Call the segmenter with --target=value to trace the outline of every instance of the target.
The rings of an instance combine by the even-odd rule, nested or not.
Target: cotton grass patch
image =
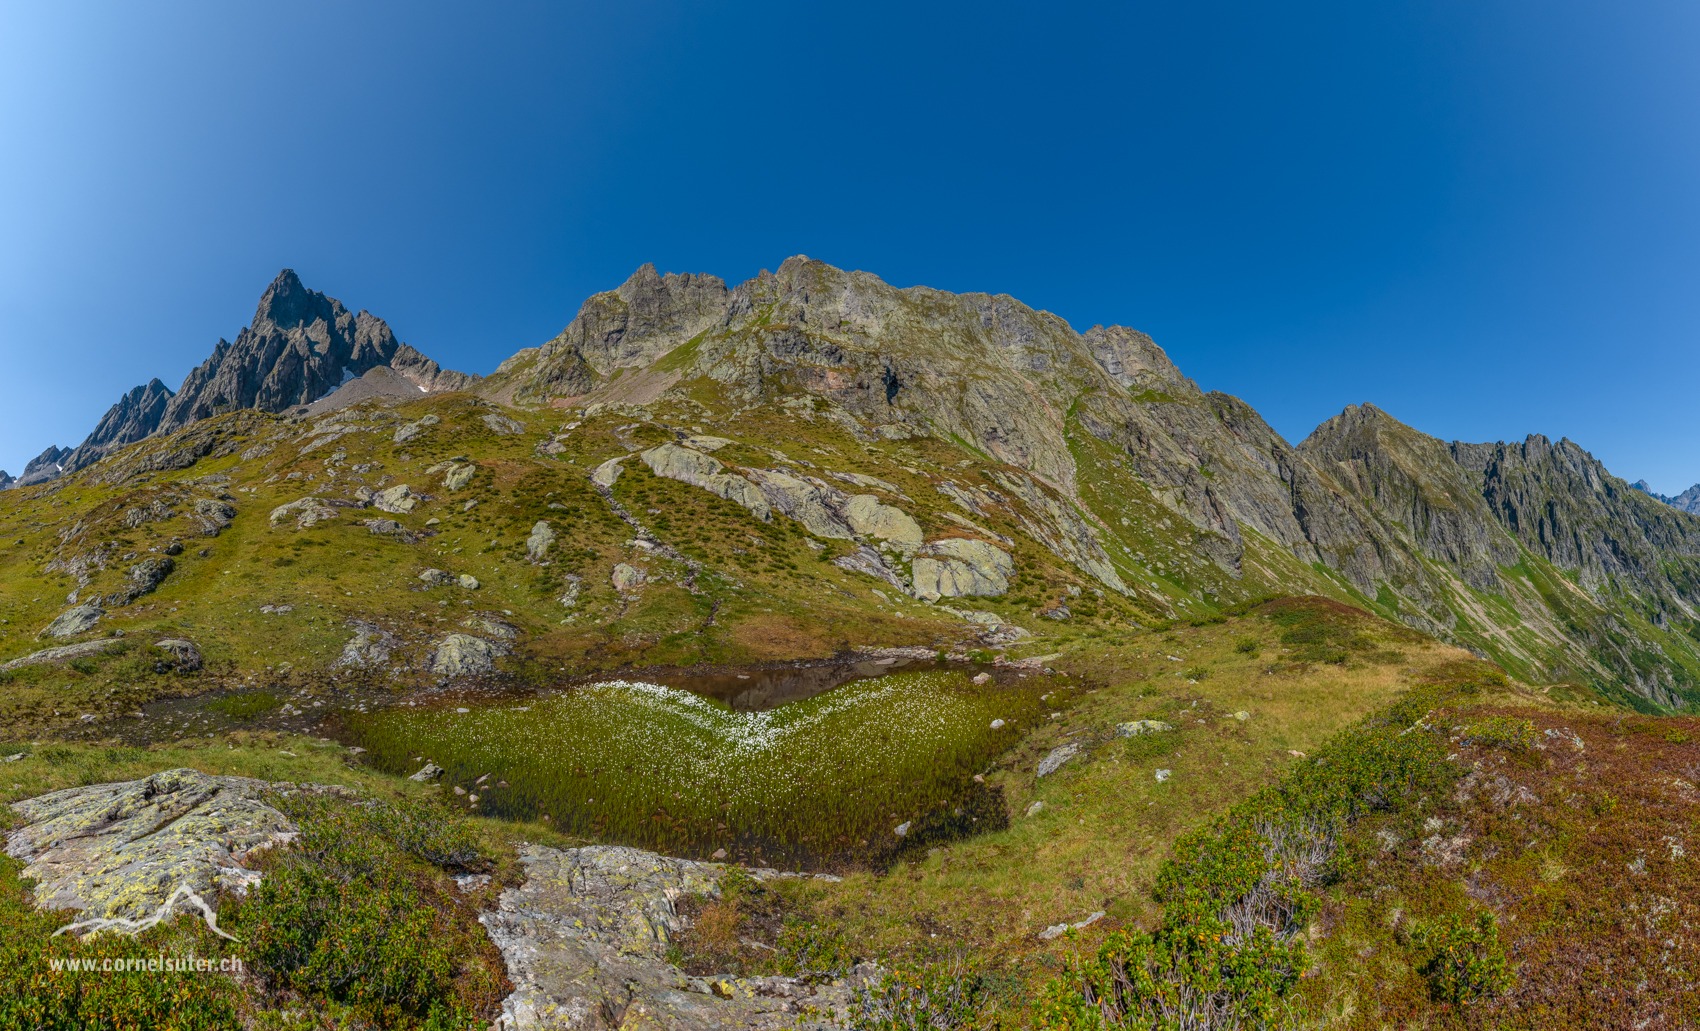
[[[1013,688],[975,687],[961,671],[931,670],[853,682],[819,696],[766,711],[739,712],[683,690],[644,682],[611,681],[580,686],[556,695],[482,705],[469,709],[395,707],[355,720],[350,729],[383,769],[411,773],[416,755],[445,768],[444,782],[464,788],[483,813],[522,820],[546,816],[563,832],[703,858],[723,848],[732,856],[774,863],[815,862],[895,845],[894,828],[943,812],[971,828],[985,802],[985,789],[971,780],[1041,715],[1043,682]]]

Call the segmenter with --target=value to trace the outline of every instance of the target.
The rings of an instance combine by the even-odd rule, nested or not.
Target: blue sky
[[[13,473],[48,444],[76,445],[122,392],[157,375],[174,389],[221,337],[234,338],[277,269],[294,267],[309,285],[386,318],[402,338],[448,366],[478,373],[558,332],[588,293],[615,286],[642,262],[739,281],[798,252],[908,285],[1010,293],[1077,326],[1118,322],[1148,331],[1200,385],[1242,396],[1293,442],[1348,403],[1368,401],[1443,439],[1520,439],[1530,431],[1574,438],[1619,474],[1673,493],[1700,479],[1700,423],[1690,402],[1700,365],[1700,8],[1691,3],[888,4],[628,3],[614,4],[8,4],[0,12],[0,464]]]

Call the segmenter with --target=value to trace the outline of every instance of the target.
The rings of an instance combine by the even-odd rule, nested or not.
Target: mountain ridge
[[[461,398],[495,429],[548,417],[566,419],[524,461],[552,470],[575,458],[573,425],[619,418],[597,463],[636,456],[636,426],[656,444],[712,430],[730,441],[766,434],[771,442],[733,462],[687,442],[674,451],[646,452],[644,477],[677,480],[744,505],[746,518],[794,520],[817,537],[864,540],[867,527],[922,522],[937,529],[831,560],[917,597],[945,570],[985,596],[1067,620],[1085,591],[1124,600],[1093,604],[1143,620],[1196,619],[1260,596],[1317,593],[1354,604],[1495,660],[1531,683],[1584,682],[1630,703],[1682,709],[1700,693],[1700,521],[1631,488],[1573,442],[1531,435],[1521,442],[1445,442],[1409,427],[1372,404],[1350,405],[1292,445],[1242,399],[1198,387],[1149,336],[1123,326],[1073,327],[1008,295],[902,287],[798,255],[733,287],[713,275],[661,273],[646,263],[617,288],[587,297],[568,326],[544,344],[519,350],[485,379],[444,372],[393,337],[386,325],[279,275],[236,345],[223,343],[175,396],[152,384],[131,392],[103,424],[110,436],[82,453],[52,448],[31,465],[35,475],[82,468],[161,437],[197,442],[119,463],[88,482],[112,483],[236,450],[262,455],[289,446],[283,430],[193,428],[244,401],[335,426],[332,370],[378,369],[429,397]],[[1033,547],[1056,569],[1037,578],[1001,569],[993,553],[940,542],[957,533],[991,535],[994,550]],[[808,428],[822,454],[863,454],[868,464],[823,478],[789,452],[787,427]],[[832,481],[889,484],[892,451],[913,452],[901,506],[858,501]],[[372,386],[349,417],[421,402]],[[161,424],[140,442],[117,442],[144,424],[157,407]]]

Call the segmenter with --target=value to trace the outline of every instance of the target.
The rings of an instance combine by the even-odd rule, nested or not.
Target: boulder
[[[395,514],[409,513],[417,506],[419,499],[412,496],[409,485],[401,484],[377,492],[372,499],[372,506],[378,510]]]
[[[611,581],[617,590],[624,592],[634,589],[646,582],[647,577],[643,570],[625,563],[617,563],[611,575]]]
[[[480,583],[476,578],[469,574],[460,574],[456,581],[458,585],[464,589],[472,590],[476,590],[480,588]]]
[[[308,529],[320,521],[336,517],[336,511],[322,499],[317,497],[306,497],[274,508],[270,514],[270,524],[276,526],[293,516],[299,529]]]
[[[771,508],[763,492],[748,480],[728,473],[719,461],[697,451],[670,442],[640,453],[640,457],[655,475],[676,480],[697,486],[727,500],[740,504],[764,522],[771,519]]]
[[[418,575],[419,579],[433,585],[449,583],[455,579],[454,575],[442,570],[431,568],[423,571]]]
[[[590,478],[593,483],[604,488],[611,488],[624,470],[620,463],[624,461],[626,456],[610,459],[602,463],[591,473]]]
[[[492,413],[481,416],[481,422],[498,435],[517,435],[525,432],[525,425],[500,414]]]
[[[468,676],[486,673],[494,669],[494,659],[500,655],[506,654],[506,650],[480,638],[467,634],[451,633],[440,641],[435,651],[431,669],[433,673],[446,676]]]
[[[890,567],[885,558],[879,551],[864,544],[851,554],[833,559],[832,564],[844,570],[874,577],[883,580],[906,595],[911,593],[911,586],[904,581],[898,572]]]
[[[376,625],[355,622],[357,632],[345,645],[335,665],[344,667],[363,668],[373,668],[387,663],[395,643],[394,636]]]
[[[919,549],[912,563],[914,592],[917,597],[932,601],[941,597],[996,596],[1007,592],[1015,564],[1007,552],[987,542],[963,538],[951,538],[934,542]]]
[[[42,636],[65,638],[75,636],[89,630],[104,614],[104,610],[96,602],[89,602],[67,610],[54,619],[42,632]]]
[[[164,639],[156,642],[155,646],[169,653],[172,657],[177,672],[188,672],[197,671],[203,668],[203,657],[197,645],[185,639]]]
[[[253,849],[291,839],[296,829],[281,813],[257,800],[268,784],[248,778],[213,776],[189,769],[172,769],[135,781],[71,788],[11,804],[24,823],[7,834],[6,853],[27,863],[21,876],[35,880],[34,899],[41,908],[77,910],[81,918],[139,919],[152,915],[183,885],[210,901],[219,888],[241,889],[258,878],[240,864]]]
[[[562,850],[528,844],[518,854],[527,874],[521,887],[504,890],[495,909],[478,917],[503,955],[514,990],[504,1001],[495,1027],[503,1031],[551,1031],[562,1028],[654,1027],[683,1031],[847,1027],[854,990],[876,982],[881,972],[871,965],[858,966],[843,977],[692,977],[666,961],[667,948],[688,923],[676,909],[676,899],[691,894],[718,896],[725,865],[671,858],[617,845]],[[796,876],[765,869],[741,870],[758,881]]]
[[[1161,721],[1145,719],[1116,724],[1115,735],[1119,737],[1129,737],[1170,731],[1174,729],[1171,725]]]
[[[362,521],[362,525],[366,526],[371,534],[396,534],[404,531],[403,525],[393,520],[387,519],[370,519]]]
[[[193,508],[193,516],[203,536],[216,536],[224,529],[229,527],[236,513],[235,507],[222,499],[202,498],[195,502]]]
[[[457,464],[450,468],[445,474],[442,482],[445,489],[449,491],[457,491],[467,486],[474,477],[477,467],[472,464]]]
[[[442,768],[432,763],[427,762],[425,766],[415,773],[406,778],[410,781],[424,783],[428,783],[445,772]]]
[[[898,508],[884,504],[874,495],[863,494],[850,497],[843,507],[844,520],[855,533],[891,541],[901,547],[912,548],[922,544],[924,536],[920,527],[910,516]]]
[[[534,526],[526,542],[527,556],[531,562],[537,563],[542,561],[555,539],[555,533],[547,521],[540,520]]]

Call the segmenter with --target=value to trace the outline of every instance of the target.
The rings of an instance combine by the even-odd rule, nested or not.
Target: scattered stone
[[[1025,816],[1030,817],[1045,809],[1045,803],[1042,801],[1035,801],[1026,808]]]
[[[1131,737],[1146,734],[1172,731],[1174,727],[1165,722],[1147,719],[1116,724],[1115,735],[1119,737]]]
[[[982,672],[971,678],[971,682],[977,685],[983,685],[992,679],[989,673]]]
[[[1053,925],[1046,928],[1038,933],[1038,937],[1043,940],[1051,940],[1062,935],[1069,930],[1069,925],[1065,923]]]
[[[990,729],[995,730],[1000,729],[1006,725],[1005,721],[1002,719],[994,719],[990,724]]]
[[[631,590],[645,583],[647,578],[643,570],[625,563],[618,563],[614,568],[611,578],[613,585],[619,590],[623,592]]]
[[[65,638],[75,636],[91,629],[105,613],[97,602],[89,602],[67,610],[54,619],[44,630],[41,636]]]
[[[1250,719],[1250,715],[1249,712],[1241,710],[1234,713],[1233,718],[1238,721],[1244,722]]]
[[[372,519],[363,521],[362,525],[366,526],[371,534],[395,534],[404,532],[404,527],[397,521],[385,519]]]
[[[476,578],[469,574],[460,574],[457,580],[458,585],[465,589],[472,590],[476,590],[480,588],[480,583]]]
[[[1037,777],[1042,778],[1053,772],[1078,755],[1080,751],[1079,743],[1071,741],[1055,748],[1037,765]]]
[[[270,524],[276,526],[293,516],[298,529],[309,529],[321,521],[336,518],[336,510],[328,505],[323,499],[316,497],[306,497],[275,508],[270,513]]]
[[[444,770],[433,763],[427,763],[424,767],[408,778],[409,781],[424,783],[431,781],[442,774]]]
[[[278,614],[290,612],[294,609],[292,605],[283,605],[268,604],[260,606],[259,612],[267,614]]]
[[[894,828],[893,832],[897,837],[902,838],[906,837],[912,824],[912,821],[907,821]]]
[[[433,568],[429,568],[418,574],[418,578],[428,583],[435,585],[447,583],[454,579],[454,575],[445,571]]]
[[[1158,769],[1155,774],[1156,781],[1160,783],[1168,781],[1172,775],[1172,771],[1167,769]]]
[[[711,858],[718,860],[724,860],[728,855],[726,848],[719,848],[713,853]],[[17,758],[21,758],[21,755]]]

